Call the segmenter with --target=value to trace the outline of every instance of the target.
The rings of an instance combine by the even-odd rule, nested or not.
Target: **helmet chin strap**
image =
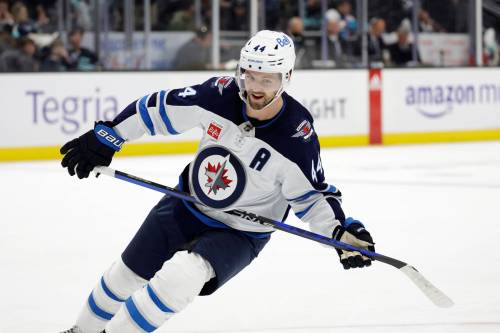
[[[282,83],[279,89],[276,93],[272,100],[270,102],[260,109],[255,109],[253,110],[260,111],[261,111],[269,107],[277,101],[282,94],[284,90],[283,88],[283,84]],[[246,104],[251,106],[249,101],[248,94],[245,89],[244,93],[240,91],[239,94],[240,97],[245,103]]]

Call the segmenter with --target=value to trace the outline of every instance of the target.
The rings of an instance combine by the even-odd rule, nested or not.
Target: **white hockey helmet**
[[[274,98],[270,104],[278,98],[290,83],[291,75],[294,68],[295,60],[295,53],[294,44],[291,38],[282,32],[263,30],[258,32],[245,44],[241,50],[239,63],[237,69],[236,77],[240,92],[240,96],[245,103],[246,100],[244,77],[244,71],[249,70],[267,73],[277,73],[281,74],[281,85]]]

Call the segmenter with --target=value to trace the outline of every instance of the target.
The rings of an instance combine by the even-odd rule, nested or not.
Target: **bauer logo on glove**
[[[61,154],[65,155],[62,160],[61,165],[68,169],[68,173],[72,176],[76,174],[80,179],[87,178],[92,170],[97,166],[109,166],[115,152],[120,150],[124,140],[114,131],[110,122],[101,122],[96,123],[94,129],[89,131],[78,137],[66,143],[60,150]]]
[[[120,150],[124,142],[124,140],[122,139],[110,128],[101,124],[97,124],[94,130],[96,134],[98,139],[100,142],[105,144],[112,148],[116,151]]]

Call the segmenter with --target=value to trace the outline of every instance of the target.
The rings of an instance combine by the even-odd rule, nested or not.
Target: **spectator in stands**
[[[484,60],[484,64],[488,66],[498,66],[500,60],[499,47],[498,43],[496,39],[496,33],[493,28],[489,28],[484,31],[483,44],[484,54],[483,58]]]
[[[404,19],[401,24],[397,31],[398,40],[397,43],[393,44],[388,47],[390,53],[391,61],[394,65],[401,66],[405,66],[414,65],[415,63],[413,60],[413,49],[415,46],[410,38],[411,28],[411,24],[408,19]],[[419,61],[417,51],[417,62]]]
[[[117,31],[123,31],[124,27],[124,11],[125,13],[124,4],[125,2],[122,0],[107,0],[105,6],[108,13],[108,17],[110,30]],[[164,1],[161,3],[168,3],[168,1]],[[166,20],[162,20],[163,23]]]
[[[457,33],[463,33],[468,31],[469,0],[421,0],[422,8],[429,12],[431,17],[441,25],[446,32]]]
[[[14,22],[14,20],[13,16],[9,10],[9,1],[7,0],[0,0],[0,27],[2,27],[6,25],[11,26],[13,26]]]
[[[202,70],[210,67],[212,34],[206,26],[203,26],[195,31],[195,36],[178,50],[173,62],[173,69],[180,70]]]
[[[98,58],[96,54],[90,50],[86,48],[81,46],[83,36],[84,32],[82,28],[76,28],[71,31],[69,35],[69,42],[70,46],[68,54],[69,54],[69,61],[71,64],[70,68],[74,70],[83,71],[90,71],[98,69]]]
[[[15,40],[12,38],[9,26],[7,25],[3,25],[5,26],[0,26],[0,53],[1,55],[4,51],[9,50],[15,48]]]
[[[494,10],[485,8],[484,7],[482,21],[483,19],[483,26],[484,32],[488,31],[489,28],[493,28],[495,32],[496,45],[500,48],[500,12],[495,12]],[[485,7],[488,2],[492,3],[490,2],[492,1],[496,1],[500,6],[500,0],[484,0],[483,3]]]
[[[231,0],[231,13],[228,22],[227,30],[243,31],[249,31],[249,20],[247,8],[248,4],[246,0]]]
[[[321,0],[307,0],[305,10],[306,12],[304,20],[304,23],[306,30],[319,30],[321,27],[323,16],[322,18]]]
[[[20,37],[17,41],[17,48],[8,49],[1,54],[0,59],[0,72],[31,72],[38,71],[39,67],[39,64],[35,57],[35,54],[37,50],[36,44],[32,40],[27,37]]]
[[[395,31],[399,26],[402,19],[411,15],[411,6],[414,1],[412,0],[369,0],[365,2],[368,4],[368,9],[369,17],[374,17],[383,18],[386,31]],[[431,0],[429,1],[437,2],[444,1],[442,0]],[[418,0],[422,2],[427,0]]]
[[[174,14],[170,22],[169,22],[167,30],[195,30],[195,21],[194,19],[195,9],[194,5],[192,1],[186,1],[182,3],[183,7]]]
[[[352,6],[350,0],[341,0],[337,6],[337,10],[340,15],[341,20],[344,22],[344,26],[339,35],[343,40],[348,41],[352,41],[356,40],[357,36],[357,22],[356,18],[352,14]]]
[[[433,20],[427,10],[421,9],[418,15],[419,29],[420,32],[443,32],[445,31],[443,27],[437,23],[434,19]]]
[[[370,20],[370,24],[368,36],[368,50],[369,62],[371,63],[375,62],[380,63],[386,61],[387,47],[382,37],[382,36],[385,31],[385,20],[381,18],[375,17]]]
[[[55,21],[51,20],[44,6],[40,4],[39,3],[36,7],[36,12],[37,16],[36,23],[37,29],[39,33],[51,33],[57,31],[57,27]]]
[[[293,17],[288,21],[287,28],[287,33],[292,39],[294,43],[295,47],[296,57],[295,68],[303,69],[304,68],[311,68],[313,59],[315,59],[315,44],[314,40],[310,39],[306,39],[304,36],[304,25],[302,19],[299,17]]]
[[[59,39],[57,39],[51,44],[49,54],[42,62],[40,69],[41,71],[54,72],[59,72],[66,71],[70,69],[71,65],[68,53],[63,42]]]
[[[36,23],[30,19],[28,9],[23,2],[17,1],[19,2],[14,3],[12,7],[12,12],[14,20],[14,24],[12,29],[12,33],[13,37],[18,38],[26,35],[30,33],[36,33],[37,31]]]
[[[340,15],[338,11],[334,9],[329,9],[325,14],[327,22],[328,46],[328,51],[329,59],[334,61],[336,67],[341,67],[345,65],[346,56],[345,53],[346,45],[346,41],[340,37],[340,33],[345,26],[345,22],[342,20]]]
[[[74,9],[73,25],[87,31],[91,29],[92,25],[92,20],[91,16],[90,7],[87,0],[71,0],[71,3]]]

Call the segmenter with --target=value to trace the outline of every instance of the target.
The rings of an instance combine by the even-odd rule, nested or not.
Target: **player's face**
[[[264,73],[246,70],[244,74],[245,78],[245,87],[247,94],[247,100],[251,107],[256,110],[261,109],[271,102],[281,86],[281,76],[277,73]]]

